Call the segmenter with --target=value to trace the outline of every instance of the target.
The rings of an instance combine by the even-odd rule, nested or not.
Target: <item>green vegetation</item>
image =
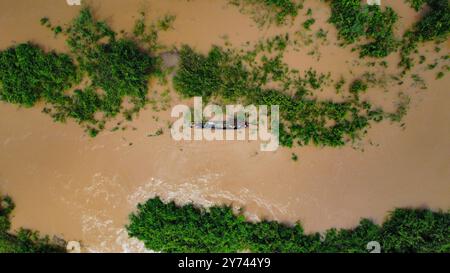
[[[202,96],[206,101],[214,100],[219,103],[238,102],[245,104],[264,105],[279,105],[281,118],[280,137],[280,143],[284,146],[291,147],[295,145],[307,145],[311,143],[321,146],[341,146],[360,137],[370,125],[371,121],[380,122],[385,114],[379,109],[374,109],[369,102],[359,100],[358,93],[366,90],[368,85],[353,85],[349,97],[345,102],[321,101],[312,97],[313,90],[319,90],[329,85],[330,75],[319,73],[311,68],[303,74],[291,69],[282,62],[283,52],[285,48],[284,43],[269,43],[257,45],[256,49],[241,54],[231,49],[226,50],[219,47],[213,47],[207,55],[202,55],[185,45],[180,51],[181,65],[174,79],[174,86],[178,93],[185,97]],[[268,83],[280,87],[276,88],[265,88]]]
[[[350,87],[350,92],[356,95],[357,95],[366,91],[367,91],[368,87],[368,86],[364,81],[360,80],[355,80]]]
[[[64,95],[64,90],[68,89],[77,79],[76,67],[69,56],[64,54],[46,53],[36,46],[28,43],[19,45],[0,52],[0,99],[5,101],[27,107],[33,107],[39,100],[44,99],[52,102],[57,100]]]
[[[271,24],[282,25],[287,23],[288,19],[294,20],[298,14],[299,9],[303,8],[303,0],[228,0],[231,5],[238,6],[242,12],[247,14],[251,14],[253,19],[257,22],[259,26],[269,25]]]
[[[89,135],[95,136],[105,128],[108,121],[120,114],[129,122],[143,107],[150,104],[155,111],[166,110],[170,101],[170,96],[164,92],[161,96],[148,96],[148,83],[152,76],[159,77],[164,85],[166,71],[160,69],[161,59],[154,55],[165,47],[158,42],[159,32],[173,28],[175,16],[167,15],[147,26],[145,12],[138,18],[132,34],[117,35],[104,21],[95,20],[89,8],[84,8],[76,18],[66,27],[53,27],[49,19],[45,17],[41,19],[41,24],[57,34],[64,35],[70,50],[70,55],[45,52],[34,44],[23,44],[0,52],[0,100],[31,108],[40,100],[46,104],[43,111],[59,122],[74,120],[84,127]],[[283,61],[285,51],[291,46],[299,51],[299,44],[312,45],[314,38],[326,40],[327,32],[321,28],[315,33],[301,31],[280,35],[258,42],[251,51],[213,47],[207,55],[199,54],[186,45],[180,49],[181,66],[173,80],[176,91],[184,97],[202,96],[206,100],[216,100],[220,103],[235,102],[250,104],[280,105],[282,114],[281,143],[285,146],[314,144],[322,146],[341,146],[362,136],[372,123],[396,116],[395,122],[399,116],[373,107],[369,101],[361,101],[360,95],[370,87],[368,79],[360,79],[350,82],[350,87],[344,91],[345,79],[341,79],[333,85],[345,101],[320,100],[316,98],[317,92],[329,87],[334,82],[330,74],[320,73],[311,68],[303,72],[292,69]],[[361,56],[384,57],[397,50],[399,43],[392,33],[398,16],[391,8],[364,5],[358,0],[331,0],[332,15],[329,21],[337,27],[341,39],[347,44],[357,43]],[[425,0],[432,10],[405,35],[402,50],[402,66],[411,67],[412,63],[410,56],[416,49],[419,42],[446,38],[448,33],[449,5],[447,1],[437,0]],[[295,18],[304,1],[282,0],[234,0],[233,4],[258,10],[262,5],[269,12],[276,13],[276,24],[283,24],[288,17]],[[312,9],[308,9],[303,26],[308,31],[315,22]],[[416,85],[426,86],[418,75],[413,76]],[[307,55],[315,55],[320,58],[317,45]],[[436,74],[437,79],[444,77],[444,70]],[[387,67],[387,61],[380,61],[380,66]],[[373,62],[368,67],[377,65]],[[413,5],[418,6],[418,0]]]
[[[423,6],[426,2],[426,0],[405,0],[406,4],[407,3],[413,8],[417,11],[419,11]]]
[[[123,99],[127,96],[132,101],[137,111],[145,105],[146,101],[147,87],[148,81],[152,73],[156,70],[155,66],[156,62],[147,52],[142,51],[136,43],[131,40],[125,39],[116,39],[116,34],[109,28],[105,22],[99,22],[94,19],[89,9],[83,9],[80,14],[74,21],[68,32],[68,43],[73,53],[77,58],[83,73],[87,74],[92,82],[92,88],[104,90],[104,94],[100,97],[101,103],[98,110],[103,111],[106,116],[113,117],[120,112]]]
[[[396,39],[393,32],[395,23],[398,21],[398,16],[392,8],[386,7],[383,11],[380,6],[363,4],[361,0],[332,0],[331,5],[332,11],[332,15],[329,21],[337,27],[339,36],[344,42],[344,44],[351,44],[359,42],[363,38],[369,41],[369,43],[358,45],[361,58],[366,56],[382,58],[387,56],[397,50],[399,42]]]
[[[367,219],[363,219],[358,226],[352,229],[328,230],[322,236],[318,233],[305,234],[300,223],[290,226],[273,221],[247,222],[241,210],[238,214],[234,213],[232,208],[227,206],[215,206],[206,210],[190,204],[183,206],[178,206],[173,202],[165,204],[158,198],[148,200],[145,204],[138,204],[138,211],[130,216],[130,224],[127,228],[129,235],[143,241],[148,249],[165,252],[237,252],[241,251],[262,252],[279,252],[302,253],[321,252],[330,253],[339,252],[368,253],[366,246],[368,242],[377,241],[381,244],[382,252],[450,252],[450,213],[438,212],[422,209],[395,209],[381,226],[375,224]]]
[[[11,227],[10,216],[15,206],[11,198],[7,197],[0,197],[0,253],[42,253],[65,252],[65,248],[51,243],[48,237],[40,237],[38,232],[25,229],[21,229],[15,234],[8,233]]]
[[[298,155],[297,155],[294,153],[292,153],[291,158],[294,162],[297,162],[298,160]]]
[[[158,21],[147,26],[146,22],[147,18],[145,13],[141,13],[135,24],[133,31],[136,40],[144,47],[150,52],[156,52],[165,48],[158,42],[159,36],[160,31],[167,31],[173,29],[173,25],[175,21],[176,17],[173,15],[168,14],[157,20]]]
[[[303,23],[303,27],[308,30],[310,30],[311,26],[315,23],[315,19],[311,18],[307,20]]]
[[[419,22],[415,23],[411,30],[407,31],[404,35],[404,39],[401,54],[402,58],[400,66],[407,70],[411,69],[414,65],[414,59],[410,56],[414,53],[418,51],[418,44],[430,41],[442,42],[447,40],[450,30],[450,4],[448,0],[426,0],[422,1],[417,1],[414,7],[418,7],[418,3],[424,2],[429,6],[429,10],[422,18]]]
[[[148,103],[147,95],[149,78],[153,75],[160,76],[159,62],[158,58],[152,56],[150,51],[144,49],[131,38],[117,38],[117,34],[104,22],[95,20],[89,8],[84,8],[68,27],[66,31],[59,27],[52,28],[48,18],[41,18],[41,24],[53,29],[55,34],[64,33],[72,56],[76,59],[77,67],[69,55],[43,52],[38,46],[30,44],[23,44],[0,52],[0,99],[27,107],[33,106],[41,99],[47,104],[43,111],[51,116],[57,121],[64,122],[69,119],[73,119],[82,125],[91,136],[96,136],[105,126],[105,122],[121,113],[129,120]],[[157,46],[157,30],[162,29],[168,29],[175,17],[167,16],[158,22],[159,28],[153,30],[152,49]],[[123,105],[126,98],[131,106],[125,109]],[[70,92],[70,88],[79,87],[74,92]],[[81,83],[82,78],[85,82],[80,86],[76,86]]]

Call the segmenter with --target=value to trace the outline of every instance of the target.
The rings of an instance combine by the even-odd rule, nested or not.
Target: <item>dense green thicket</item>
[[[84,126],[91,136],[95,136],[99,131],[103,129],[107,120],[122,112],[127,119],[147,104],[148,83],[150,76],[159,73],[157,59],[147,51],[142,49],[133,39],[123,38],[118,39],[116,34],[105,22],[95,20],[89,8],[84,8],[64,32],[72,56],[76,59],[77,65],[74,64],[70,56],[65,54],[45,53],[38,46],[30,44],[23,44],[0,52],[0,99],[8,102],[30,107],[42,99],[47,104],[43,111],[49,114],[57,121],[63,122],[69,119],[73,119]],[[72,92],[67,91],[80,83],[82,78],[87,80],[85,86]],[[131,109],[124,109],[123,102],[127,98],[132,104]],[[48,18],[42,18],[41,24],[52,27]],[[160,28],[166,28],[167,23]]]
[[[361,0],[332,0],[331,5],[332,11],[332,15],[329,21],[336,26],[340,38],[347,44],[352,44],[358,42],[363,38],[370,42],[359,46],[361,57],[369,56],[370,57],[385,57],[397,50],[399,44],[394,35],[394,25],[398,20],[398,16],[392,8],[386,7],[383,11],[380,6],[363,4]]]
[[[381,244],[382,252],[450,252],[450,213],[437,212],[421,209],[395,209],[381,226],[374,224],[371,220],[363,219],[356,228],[339,230],[333,229],[329,230],[322,235],[317,233],[305,234],[299,222],[294,226],[289,226],[273,221],[263,221],[255,223],[247,222],[242,213],[235,214],[230,206],[215,206],[207,210],[196,207],[191,204],[179,207],[173,202],[165,204],[158,198],[148,200],[145,204],[138,205],[138,211],[130,216],[130,224],[127,228],[129,235],[143,241],[148,249],[165,252],[235,252],[248,250],[252,252],[292,252],[299,253],[322,252],[350,252],[365,253],[369,251],[365,248],[369,242],[376,241]]]
[[[228,0],[230,4],[240,7],[242,12],[252,14],[253,19],[261,26],[267,25],[273,23],[277,25],[282,25],[286,23],[290,17],[291,21],[296,18],[298,14],[299,9],[303,8],[303,0],[235,0]]]
[[[127,97],[133,105],[131,112],[138,112],[147,102],[147,86],[150,76],[156,72],[156,59],[139,47],[137,43],[130,39],[116,38],[117,34],[104,22],[95,20],[89,8],[84,8],[66,31],[67,42],[80,67],[81,74],[90,79],[90,84],[82,90],[77,90],[71,99],[63,101],[54,108],[53,116],[60,120],[64,120],[69,117],[74,118],[80,122],[89,124],[91,135],[95,135],[98,131],[103,129],[104,123],[107,118],[114,117],[121,112],[130,119],[130,110],[124,109],[122,103]],[[95,118],[96,113],[102,114],[100,120]]]
[[[319,101],[312,96],[313,92],[329,85],[330,75],[320,73],[311,69],[302,74],[294,70],[290,70],[288,66],[282,62],[282,52],[286,46],[281,39],[276,41],[257,46],[255,50],[240,54],[232,50],[213,47],[207,55],[199,54],[189,47],[183,47],[180,52],[181,61],[179,70],[174,78],[174,87],[182,95],[186,97],[201,96],[207,100],[216,100],[220,102],[239,102],[244,104],[265,105],[279,105],[281,117],[280,142],[283,146],[306,145],[310,143],[326,146],[343,146],[348,140],[353,140],[362,135],[369,126],[371,121],[381,121],[384,114],[380,109],[375,109],[368,101],[360,101],[358,94],[350,92],[346,102],[334,102],[330,100]],[[267,83],[275,84],[279,88],[266,88]],[[278,51],[278,54],[265,54]]]
[[[27,107],[33,107],[37,101],[43,99],[50,101],[55,101],[64,95],[64,90],[68,89],[76,80],[76,68],[69,56],[65,54],[46,53],[37,46],[28,43],[16,46],[0,52],[0,99],[12,103]]]
[[[443,42],[447,39],[450,32],[450,2],[447,0],[424,0],[424,1],[416,1],[413,7],[417,9],[424,6],[424,2],[428,5],[429,9],[419,22],[415,23],[411,30],[407,31],[404,35],[404,39],[401,52],[402,60],[400,64],[403,67],[407,70],[411,69],[414,65],[414,61],[411,55],[416,52],[420,43],[431,41]]]
[[[40,237],[38,232],[24,229],[20,229],[16,234],[9,233],[11,224],[10,219],[10,215],[14,208],[14,204],[10,197],[0,197],[0,253],[38,253],[61,252],[65,252],[65,248],[50,243],[48,237]]]

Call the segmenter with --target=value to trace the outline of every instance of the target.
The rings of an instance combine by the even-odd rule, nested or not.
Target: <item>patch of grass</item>
[[[127,227],[129,235],[142,241],[147,249],[172,253],[206,253],[250,251],[256,253],[332,253],[339,252],[368,253],[366,247],[368,242],[375,241],[380,243],[382,252],[390,253],[405,252],[413,253],[418,252],[448,252],[450,248],[450,213],[437,212],[421,209],[397,209],[390,213],[388,217],[381,226],[374,224],[371,220],[363,219],[358,226],[352,229],[328,230],[322,236],[318,233],[305,234],[300,223],[290,226],[273,221],[247,222],[242,210],[235,214],[230,206],[214,206],[208,209],[204,209],[190,204],[178,207],[174,202],[165,203],[156,197],[143,204],[139,204],[137,212],[130,215],[130,223]]]

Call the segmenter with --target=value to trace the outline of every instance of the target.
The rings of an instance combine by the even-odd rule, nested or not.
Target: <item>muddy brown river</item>
[[[139,252],[145,250],[139,242],[129,239],[124,228],[136,204],[156,195],[181,203],[192,202],[207,206],[218,203],[231,204],[245,208],[248,218],[254,220],[266,218],[290,223],[301,221],[306,231],[321,231],[333,227],[353,227],[364,217],[381,222],[388,212],[397,207],[422,207],[450,210],[450,77],[435,81],[435,72],[419,71],[428,84],[428,90],[417,89],[410,83],[395,88],[412,96],[411,108],[405,119],[405,129],[386,121],[372,126],[362,142],[342,148],[320,148],[312,146],[292,149],[281,148],[275,152],[260,152],[258,142],[174,142],[165,124],[170,118],[170,111],[154,112],[151,107],[139,113],[139,118],[127,125],[136,129],[114,132],[107,131],[92,140],[76,123],[58,124],[41,112],[42,106],[24,109],[0,102],[0,193],[12,196],[17,206],[13,216],[13,228],[26,227],[69,240],[81,240],[85,252]],[[205,53],[213,44],[224,44],[224,35],[235,47],[286,31],[287,27],[259,29],[249,16],[220,0],[90,0],[89,4],[97,17],[106,19],[116,31],[130,31],[140,11],[146,10],[150,20],[167,13],[177,15],[173,31],[162,34],[161,41],[168,45],[188,44]],[[31,41],[46,48],[64,52],[68,50],[62,37],[57,38],[39,23],[40,18],[49,17],[54,24],[64,25],[77,15],[80,7],[67,5],[66,0],[0,0],[0,48],[4,49],[16,43]],[[357,53],[336,45],[336,30],[326,22],[330,11],[326,4],[307,0],[307,6],[313,7],[316,24],[329,30],[329,44],[320,47],[320,61],[304,52],[289,52],[285,60],[293,67],[304,69],[311,67],[324,72],[350,77],[364,72],[366,68],[353,65],[353,61],[358,59]],[[417,15],[400,1],[387,1],[402,17],[397,31],[401,33],[417,19]],[[368,92],[375,102],[388,108],[393,106],[391,93],[375,89]],[[425,45],[424,51],[431,60],[434,56],[433,45]],[[305,17],[303,9],[294,24],[298,28]],[[148,137],[159,128],[164,128],[164,134],[157,137]],[[290,158],[293,152],[300,158],[297,163]],[[396,55],[387,59],[393,64],[399,59]],[[178,102],[176,94],[172,92],[172,105]],[[449,43],[443,45],[443,52],[449,52]]]

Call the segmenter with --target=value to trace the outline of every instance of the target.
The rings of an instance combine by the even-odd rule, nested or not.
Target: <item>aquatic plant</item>
[[[357,96],[358,95],[363,92],[367,91],[368,87],[368,85],[363,81],[359,79],[353,82],[350,87],[350,93],[351,93]]]
[[[424,0],[429,9],[419,22],[415,23],[413,27],[404,34],[401,51],[401,58],[400,66],[404,68],[406,71],[411,69],[414,65],[414,59],[410,56],[416,52],[420,43],[431,41],[442,42],[447,40],[450,30],[450,3],[446,0]]]
[[[41,237],[38,232],[20,228],[15,234],[9,232],[11,226],[10,217],[15,205],[11,198],[6,196],[0,196],[0,253],[43,253],[66,252],[64,247],[51,243],[48,237]]]
[[[64,122],[68,119],[74,119],[85,127],[90,136],[95,136],[103,129],[107,120],[122,113],[128,120],[148,103],[147,95],[148,89],[148,82],[151,76],[162,75],[158,59],[131,38],[117,38],[117,34],[103,21],[97,21],[93,16],[89,8],[84,8],[65,30],[60,27],[53,28],[48,18],[41,18],[41,24],[53,29],[55,34],[64,34],[72,55],[76,60],[76,66],[68,54],[46,53],[36,45],[30,44],[22,44],[0,52],[0,99],[8,102],[30,107],[41,99],[47,104],[43,111],[53,117],[55,121]],[[165,17],[159,22],[160,28],[169,28],[175,17]],[[85,79],[88,84],[72,93],[66,91],[80,83],[81,79]],[[126,97],[132,104],[131,109],[124,109],[122,105]]]
[[[394,35],[394,25],[398,20],[398,16],[392,8],[386,7],[383,11],[380,6],[363,4],[361,0],[332,0],[331,3],[332,14],[329,20],[329,22],[335,25],[338,30],[339,38],[344,41],[344,45],[358,43],[363,38],[370,42],[357,45],[360,52],[361,57],[367,56],[380,58],[385,57],[397,50],[399,43]]]
[[[246,251],[268,253],[276,252],[285,253],[324,253],[345,252],[368,253],[366,247],[369,242],[376,241],[380,243],[382,252],[448,252],[450,248],[450,213],[438,212],[422,209],[394,209],[380,227],[367,219],[363,219],[357,227],[350,229],[332,229],[325,232],[321,235],[317,233],[305,234],[300,223],[291,226],[274,221],[247,222],[242,210],[236,213],[230,206],[216,206],[206,209],[190,204],[179,206],[173,202],[165,203],[158,197],[148,200],[145,204],[139,204],[136,212],[130,215],[130,222],[127,228],[129,236],[141,240],[149,250],[168,252],[200,253],[209,252],[235,252]]]
[[[72,86],[77,80],[77,73],[76,68],[69,56],[65,54],[58,54],[54,52],[46,53],[37,46],[30,43],[15,46],[0,52],[0,99],[5,101],[27,107],[33,107],[39,100],[44,99],[51,102],[56,101],[64,95],[64,91]]]
[[[178,93],[185,97],[201,96],[206,100],[215,100],[219,102],[237,102],[258,105],[279,105],[281,118],[280,137],[281,145],[286,146],[315,144],[321,146],[341,146],[348,142],[356,139],[365,133],[365,129],[370,125],[370,121],[379,121],[379,119],[372,119],[372,115],[364,114],[374,110],[370,104],[366,104],[367,109],[363,109],[363,105],[351,99],[343,102],[321,101],[307,96],[315,90],[318,90],[329,84],[330,75],[319,73],[311,68],[302,75],[296,71],[290,70],[288,66],[282,62],[282,54],[277,54],[273,57],[264,54],[259,45],[255,51],[246,52],[242,55],[230,49],[226,50],[219,47],[213,47],[207,55],[198,53],[188,46],[184,46],[180,51],[181,64],[173,80],[174,86]],[[279,88],[266,88],[267,83],[276,84]]]
[[[305,29],[310,30],[311,26],[315,23],[316,20],[313,18],[309,18],[311,19],[306,20],[302,25]]]
[[[238,6],[242,12],[247,14],[251,14],[253,19],[257,22],[259,26],[263,26],[273,24],[277,25],[281,25],[286,24],[289,19],[294,20],[298,14],[298,10],[303,8],[303,0],[236,0],[227,0],[231,5]]]
[[[426,0],[405,0],[406,4],[407,3],[413,8],[417,11],[419,11],[423,6],[426,2]]]

